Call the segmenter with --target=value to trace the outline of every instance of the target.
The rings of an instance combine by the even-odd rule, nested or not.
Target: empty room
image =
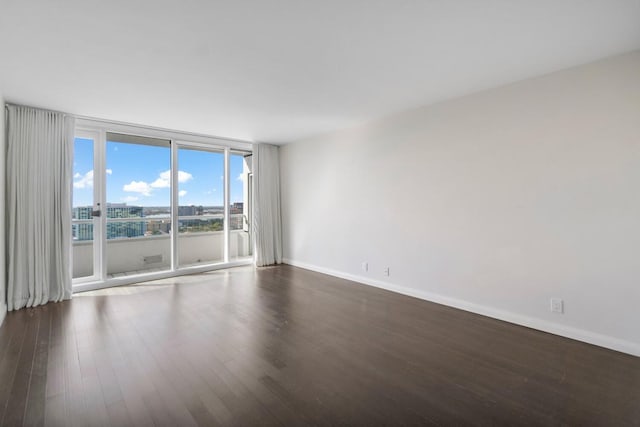
[[[640,0],[327,0],[152,1],[0,0],[0,183],[0,426],[467,426],[640,426]]]

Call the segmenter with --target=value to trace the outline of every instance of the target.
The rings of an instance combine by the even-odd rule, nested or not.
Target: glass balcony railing
[[[165,271],[171,269],[171,221],[169,217],[163,218],[139,217],[141,218],[107,218],[107,276],[118,277],[123,274],[130,275],[156,271]],[[178,268],[199,265],[206,265],[224,262],[224,231],[223,215],[179,216],[177,245],[178,257]],[[73,277],[82,277],[91,275],[93,264],[93,220],[74,220],[72,225],[73,233]],[[251,241],[245,217],[241,214],[231,214],[230,217],[229,262],[252,256]]]

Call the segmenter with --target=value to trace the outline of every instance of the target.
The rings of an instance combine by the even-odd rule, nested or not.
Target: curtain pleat
[[[253,153],[255,190],[254,195],[254,223],[253,228],[255,239],[255,260],[256,266],[263,266],[282,263],[282,226],[280,196],[279,161],[279,151],[277,146],[266,144],[256,144]]]
[[[59,301],[71,298],[71,273],[70,266],[71,244],[71,210],[74,119],[65,114],[20,106],[9,105],[8,109],[7,132],[7,266],[8,270],[7,301],[9,310],[36,306],[52,301]]]

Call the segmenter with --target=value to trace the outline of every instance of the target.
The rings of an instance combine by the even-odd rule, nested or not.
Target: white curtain
[[[254,195],[254,214],[253,229],[255,241],[255,259],[256,267],[282,263],[282,232],[280,202],[279,153],[277,146],[265,144],[256,144],[253,151],[253,170],[255,190]]]
[[[64,114],[20,106],[9,105],[7,120],[7,266],[8,273],[7,294],[8,309],[12,310],[44,304],[50,301],[60,301],[71,297],[71,273],[70,269],[71,241],[71,205],[74,119]]]

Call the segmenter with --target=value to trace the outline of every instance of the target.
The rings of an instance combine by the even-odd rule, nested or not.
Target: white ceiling
[[[640,0],[252,0],[218,1],[162,0],[128,1],[72,0],[0,0],[0,91],[8,101],[66,111],[81,115],[253,141],[288,142],[346,127],[395,112],[432,103],[640,48]]]

